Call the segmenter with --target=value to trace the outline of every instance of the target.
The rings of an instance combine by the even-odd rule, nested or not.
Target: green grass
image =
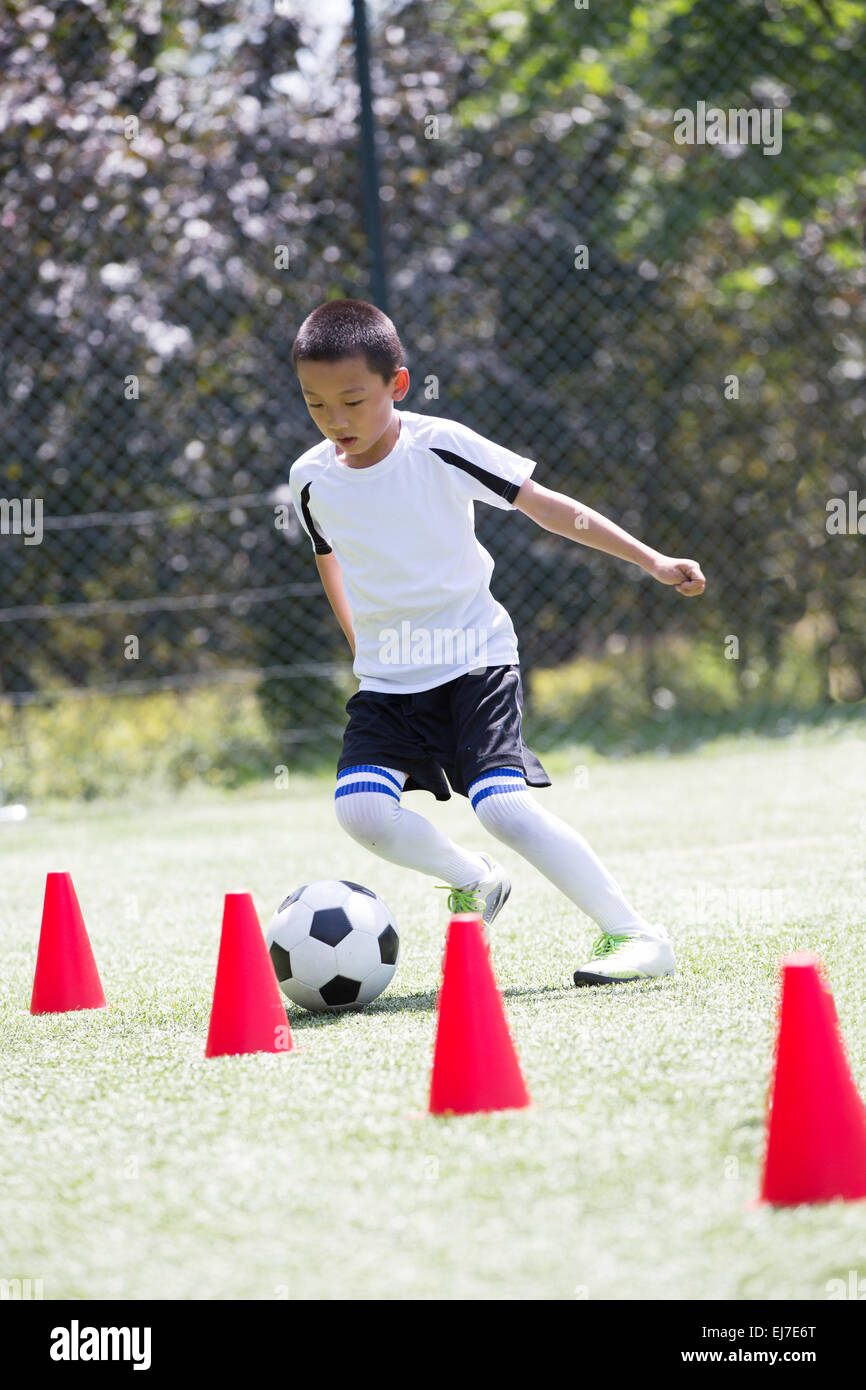
[[[513,897],[492,930],[494,961],[534,1103],[532,1110],[443,1120],[425,1115],[445,912],[432,880],[378,860],[341,833],[333,817],[331,781],[295,778],[288,790],[193,791],[167,801],[59,805],[21,825],[0,827],[0,917],[3,951],[0,1277],[42,1279],[45,1298],[659,1298],[826,1299],[828,1280],[866,1271],[862,1205],[840,1203],[778,1211],[756,1206],[774,1012],[774,971],[780,951],[811,946],[825,959],[857,1082],[866,1085],[863,926],[866,742],[848,736],[712,746],[690,756],[589,763],[588,786],[577,786],[570,755],[546,756],[556,784],[536,796],[584,832],[646,914],[666,922],[678,946],[679,974],[671,981],[575,991],[570,974],[593,938],[590,924],[530,866],[486,836],[461,798],[442,806],[420,793],[406,799],[467,845],[493,848],[513,876]],[[395,909],[404,938],[400,965],[387,995],[361,1013],[322,1018],[292,1008],[294,1055],[203,1059],[224,892],[252,890],[264,926],[277,902],[297,883],[334,874],[367,883]],[[45,872],[72,872],[111,1007],[104,1011],[33,1018],[28,1011]]]

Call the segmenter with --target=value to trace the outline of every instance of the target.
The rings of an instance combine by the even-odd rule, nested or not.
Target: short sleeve
[[[303,482],[290,472],[289,483],[290,496],[301,526],[308,536],[316,554],[327,554],[332,552],[332,546],[315,518],[311,501],[312,481]]]
[[[454,471],[455,481],[459,478],[471,498],[505,510],[513,509],[515,498],[521,485],[533,472],[536,462],[490,440],[465,426],[449,421],[445,430],[438,430],[429,447]]]

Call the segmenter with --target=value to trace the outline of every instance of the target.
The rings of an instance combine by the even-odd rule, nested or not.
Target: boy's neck
[[[381,461],[392,451],[396,444],[401,431],[401,418],[397,412],[393,412],[391,421],[383,433],[371,448],[358,455],[347,456],[340,453],[339,446],[336,446],[338,459],[349,467],[361,469],[372,466]]]

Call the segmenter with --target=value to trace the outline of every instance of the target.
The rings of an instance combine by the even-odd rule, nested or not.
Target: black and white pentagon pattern
[[[340,1011],[372,1001],[385,989],[393,975],[399,955],[399,933],[389,908],[373,891],[349,880],[320,880],[297,889],[284,900],[269,927],[267,941],[281,989],[287,997],[311,1011]]]
[[[343,907],[322,908],[315,912],[310,932],[311,937],[335,947],[347,936],[353,931],[352,924]]]
[[[396,965],[399,948],[399,937],[394,926],[389,923],[378,936],[378,941],[381,961],[385,964]]]

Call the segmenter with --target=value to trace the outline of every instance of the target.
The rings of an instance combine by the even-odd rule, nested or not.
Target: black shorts
[[[477,673],[467,673],[432,689],[408,695],[361,690],[350,697],[345,707],[350,717],[337,766],[338,772],[351,765],[377,763],[408,774],[404,790],[427,790],[441,801],[451,799],[448,783],[457,794],[467,796],[470,783],[483,773],[502,767],[520,769],[531,787],[551,786],[546,769],[522,740],[522,689],[518,665],[491,666]]]

